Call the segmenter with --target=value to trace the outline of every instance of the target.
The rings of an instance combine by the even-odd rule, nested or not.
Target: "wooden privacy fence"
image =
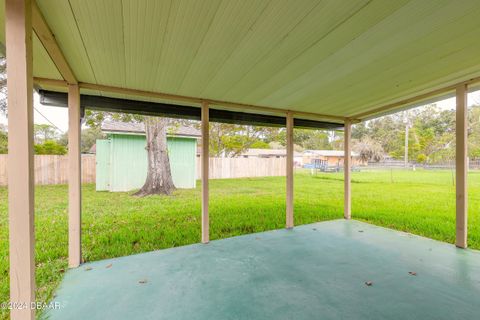
[[[216,179],[239,178],[248,177],[280,176],[286,176],[286,158],[209,158],[209,179]],[[197,179],[201,179],[201,162],[199,157],[197,157],[196,168]]]
[[[275,176],[284,176],[286,171],[286,162],[285,158],[210,158],[209,164],[210,168],[210,179],[217,179],[252,177]],[[65,155],[35,155],[34,160],[35,164],[34,178],[35,176],[35,184],[41,185],[56,184],[68,184],[68,157]],[[82,183],[95,183],[96,176],[95,159],[95,155],[86,154],[82,156]],[[0,154],[0,186],[7,186],[7,161],[8,155],[4,154]],[[196,178],[200,179],[201,172],[200,167],[201,163],[199,157],[197,157],[196,166]]]
[[[68,180],[68,157],[65,155],[35,155],[34,160],[34,172],[35,184],[43,185],[50,184],[67,184]],[[82,155],[82,183],[95,183],[95,155],[85,154],[87,155]],[[0,185],[3,186],[7,185],[7,163],[8,155],[4,154],[0,154]]]

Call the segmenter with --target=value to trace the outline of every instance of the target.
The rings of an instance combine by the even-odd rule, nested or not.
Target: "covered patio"
[[[480,2],[474,0],[456,1],[418,0],[306,1],[186,1],[4,0],[0,7],[0,42],[5,46],[8,64],[10,301],[21,307],[35,301],[35,258],[33,154],[33,89],[37,90],[45,104],[69,107],[69,267],[55,300],[62,306],[46,315],[54,319],[119,319],[146,318],[251,319],[256,318],[395,319],[405,316],[416,319],[474,318],[480,311],[477,301],[480,293],[480,255],[467,249],[467,95],[480,81]],[[344,128],[344,153],[351,155],[351,124],[454,95],[456,100],[456,213],[456,246],[351,221],[351,156],[345,156],[344,185],[344,220],[295,227],[293,204],[293,128]],[[199,244],[82,265],[81,226],[80,136],[82,115],[85,108],[202,120],[202,235]],[[287,127],[285,229],[209,242],[209,121]],[[34,307],[11,309],[11,319],[35,319]]]
[[[277,230],[213,241],[207,246],[199,244],[89,263],[68,272],[54,300],[62,306],[46,314],[48,319],[298,319],[397,319],[402,316],[411,319],[475,319],[479,313],[478,296],[480,292],[480,253],[467,250],[458,250],[448,244],[351,220],[336,220],[314,224],[298,226],[293,229]]]

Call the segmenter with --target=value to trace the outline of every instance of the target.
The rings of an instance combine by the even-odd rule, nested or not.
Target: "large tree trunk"
[[[147,145],[146,148],[148,156],[148,168],[146,181],[142,188],[133,195],[142,197],[144,196],[156,194],[162,194],[169,195],[176,189],[173,182],[171,172],[169,158],[167,150],[167,143],[166,132],[167,120],[163,118],[153,117],[145,117],[145,128]]]

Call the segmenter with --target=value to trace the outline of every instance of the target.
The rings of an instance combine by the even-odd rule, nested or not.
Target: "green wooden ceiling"
[[[270,0],[204,0],[38,0],[38,5],[79,81],[107,85],[162,92],[308,112],[341,116],[351,116],[403,99],[480,75],[480,0]],[[40,42],[34,37],[34,73],[36,77],[61,78]],[[2,23],[0,40],[4,43],[4,23]]]

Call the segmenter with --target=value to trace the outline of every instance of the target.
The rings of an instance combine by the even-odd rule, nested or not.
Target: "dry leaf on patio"
[[[85,271],[89,271],[93,269],[91,267],[87,267],[86,266]]]
[[[365,285],[370,286],[374,285],[373,284],[373,282],[371,281],[367,281],[366,280]]]
[[[105,267],[107,268],[111,268],[112,266],[112,264],[109,264]]]

